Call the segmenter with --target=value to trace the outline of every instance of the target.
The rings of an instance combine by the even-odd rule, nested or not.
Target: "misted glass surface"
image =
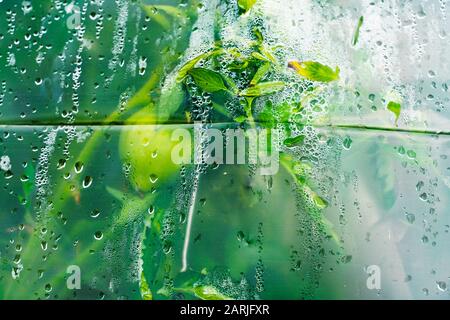
[[[0,0],[0,299],[447,299],[450,267],[448,204],[450,200],[449,76],[450,69],[447,1],[233,0],[52,0]],[[242,133],[243,144],[229,132]],[[181,149],[180,140],[191,142]]]

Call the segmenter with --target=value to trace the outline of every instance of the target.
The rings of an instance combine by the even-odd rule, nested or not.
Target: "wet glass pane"
[[[447,299],[450,257],[446,249],[450,226],[446,211],[450,197],[448,120],[449,82],[447,2],[438,1],[209,0],[112,1],[0,0],[0,105],[0,298],[5,299],[438,299]]]

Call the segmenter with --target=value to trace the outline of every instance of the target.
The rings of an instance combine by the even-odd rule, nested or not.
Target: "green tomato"
[[[172,149],[177,142],[173,142],[171,138],[174,126],[157,125],[148,123],[155,123],[155,115],[144,109],[131,117],[128,122],[131,126],[125,128],[121,135],[119,145],[119,150],[122,161],[129,165],[129,178],[132,185],[139,191],[145,192],[173,178],[180,169],[180,166],[174,163],[171,158]]]

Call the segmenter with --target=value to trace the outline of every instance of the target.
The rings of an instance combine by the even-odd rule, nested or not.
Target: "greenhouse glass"
[[[450,201],[450,55],[448,1],[285,0],[0,0],[0,299],[97,299],[164,300],[195,299],[448,299],[450,220],[447,207]]]

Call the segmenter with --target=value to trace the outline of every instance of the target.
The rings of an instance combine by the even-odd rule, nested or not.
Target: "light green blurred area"
[[[450,223],[447,213],[449,197],[448,79],[449,75],[446,6],[412,1],[373,3],[369,1],[295,1],[259,0],[249,12],[242,14],[235,0],[211,1],[74,1],[72,6],[66,1],[30,1],[4,0],[0,8],[0,44],[0,299],[140,299],[151,296],[156,299],[206,298],[193,288],[215,288],[222,296],[240,299],[447,299],[450,258],[446,249]],[[325,209],[313,207],[284,166],[273,178],[255,174],[256,167],[245,165],[223,165],[197,169],[193,164],[147,191],[133,185],[133,171],[120,151],[121,138],[136,128],[126,121],[139,110],[154,112],[158,126],[143,118],[143,130],[186,128],[192,130],[193,120],[202,120],[217,128],[235,128],[240,110],[220,96],[214,104],[224,103],[222,110],[199,103],[190,97],[164,96],[175,72],[190,59],[216,46],[245,48],[254,27],[264,26],[270,47],[283,47],[282,61],[277,67],[285,76],[289,60],[316,61],[340,68],[340,81],[300,91],[292,79],[293,92],[255,101],[255,120],[268,105],[275,111],[286,99],[301,102],[306,112],[287,125],[308,134],[304,145],[283,150],[295,160],[310,167],[308,186],[328,203]],[[81,267],[81,290],[67,288],[68,267],[74,265]],[[367,285],[369,266],[377,266],[381,271],[381,288],[372,290]],[[186,272],[182,272],[187,225],[191,208],[193,213]],[[402,104],[399,119],[386,107],[391,100]],[[353,41],[359,17],[364,16],[357,42]],[[73,29],[67,24],[79,18],[82,27]],[[325,220],[331,234],[320,229]]]

